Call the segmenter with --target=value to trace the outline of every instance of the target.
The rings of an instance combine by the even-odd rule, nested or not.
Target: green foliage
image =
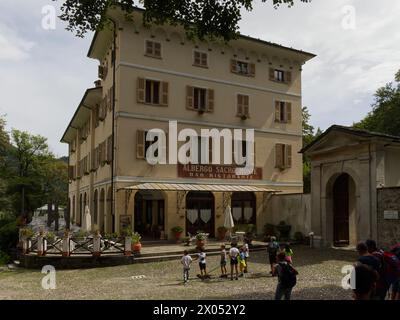
[[[135,244],[140,243],[141,237],[141,236],[138,232],[134,232],[132,235],[132,243]]]
[[[302,108],[302,126],[303,144],[303,148],[309,144],[319,136],[322,132],[319,127],[315,133],[314,127],[310,124],[311,114],[306,106]],[[303,193],[311,193],[311,162],[308,156],[303,154]]]
[[[10,260],[11,259],[9,255],[4,252],[0,251],[0,266],[3,265],[7,264]]]
[[[354,127],[361,129],[393,135],[400,136],[400,70],[396,73],[394,82],[386,84],[385,86],[378,89],[375,94],[375,100],[372,106],[372,110],[364,119],[357,123],[353,124]]]
[[[61,13],[60,18],[67,23],[67,30],[74,32],[77,36],[82,37],[89,31],[101,30],[110,25],[110,21],[106,17],[107,8],[108,9],[117,3],[126,13],[126,17],[130,19],[130,15],[136,5],[141,4],[146,10],[143,16],[142,23],[147,26],[152,24],[161,25],[167,24],[183,26],[189,38],[196,37],[200,39],[211,38],[218,38],[228,41],[236,37],[238,30],[238,24],[241,19],[241,8],[251,12],[254,0],[239,0],[235,1],[219,0],[212,1],[208,0],[188,0],[184,1],[178,0],[165,1],[153,0],[84,0],[80,1],[72,0],[62,0]],[[295,0],[261,0],[272,4],[276,8],[285,3],[290,7],[297,1]],[[299,2],[309,3],[312,0],[296,0]]]
[[[183,228],[180,226],[176,226],[174,227],[170,230],[174,233],[181,233],[183,232]]]
[[[9,253],[12,248],[15,248],[17,243],[18,243],[19,237],[19,233],[16,222],[15,221],[11,222],[7,220],[6,220],[1,221],[0,219],[0,251],[4,253]]]
[[[201,241],[206,240],[206,235],[204,233],[200,232],[196,234],[196,240]]]
[[[228,229],[227,228],[223,226],[219,226],[217,229],[218,232],[223,233],[228,231]]]

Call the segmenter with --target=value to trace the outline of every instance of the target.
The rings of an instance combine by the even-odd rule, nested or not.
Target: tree
[[[8,170],[9,184],[8,191],[14,198],[14,209],[24,217],[27,217],[27,213],[31,212],[40,205],[43,194],[43,178],[41,174],[43,170],[42,166],[44,165],[48,158],[52,156],[49,151],[46,138],[38,135],[31,135],[26,132],[13,129],[11,135],[13,148],[10,149],[10,155],[12,159],[7,169]]]
[[[11,206],[11,202],[9,198],[6,193],[7,189],[6,170],[6,164],[8,152],[10,147],[9,136],[5,129],[6,121],[4,116],[0,116],[0,178],[0,216],[10,212]]]
[[[364,119],[357,123],[353,124],[354,127],[393,135],[400,136],[400,70],[396,73],[394,82],[389,83],[377,90],[375,94],[375,100],[372,106],[372,110]]]
[[[175,25],[179,24],[183,26],[189,38],[198,37],[201,41],[205,38],[221,38],[227,41],[234,39],[237,35],[238,29],[238,23],[241,18],[241,9],[252,11],[252,4],[255,0],[239,0],[235,1],[225,0],[173,0],[169,1],[161,0],[143,0],[139,1],[129,0],[62,0],[60,19],[68,23],[67,30],[74,32],[77,36],[82,37],[89,31],[102,30],[109,22],[106,16],[107,10],[112,6],[117,4],[129,15],[134,9],[137,4],[141,4],[146,10],[143,16],[143,24],[146,25],[154,24],[158,25],[169,24]],[[283,4],[293,6],[295,2],[311,2],[311,0],[262,0],[262,2],[270,2],[276,8]]]
[[[307,107],[306,106],[302,108],[302,127],[303,143],[303,147],[309,144],[319,136],[322,132],[319,127],[315,133],[314,128],[310,123],[311,116]],[[305,194],[311,192],[311,161],[309,157],[303,154],[303,190]]]

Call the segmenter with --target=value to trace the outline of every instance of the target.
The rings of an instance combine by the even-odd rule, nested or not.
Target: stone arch
[[[80,194],[79,203],[79,211],[76,223],[77,223],[77,225],[81,226],[83,214],[84,206],[83,198],[83,194]]]
[[[359,194],[359,179],[356,173],[350,167],[340,171],[329,170],[330,174],[326,173],[326,178],[323,184],[324,188],[323,201],[323,205],[326,213],[325,222],[326,238],[327,242],[336,246],[341,246],[346,245],[355,246],[359,239],[357,224],[359,220],[360,199]]]

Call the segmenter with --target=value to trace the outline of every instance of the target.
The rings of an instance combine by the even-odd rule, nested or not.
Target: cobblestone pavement
[[[56,290],[44,290],[40,284],[45,275],[38,270],[28,270],[20,269],[9,271],[0,271],[0,299],[149,299],[273,299],[274,292],[277,280],[269,275],[266,251],[251,253],[249,268],[249,273],[237,281],[219,278],[219,257],[207,257],[207,265],[213,277],[209,280],[202,281],[195,276],[199,271],[195,260],[190,273],[190,282],[186,285],[182,285],[182,269],[179,261],[173,261],[104,268],[77,270],[60,270],[56,272]],[[312,249],[302,246],[294,246],[294,263],[299,272],[298,283],[293,291],[292,299],[351,299],[351,291],[341,289],[342,267],[355,261],[356,255],[355,251],[330,249]]]

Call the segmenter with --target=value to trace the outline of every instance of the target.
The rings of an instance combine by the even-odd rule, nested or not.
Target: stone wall
[[[384,211],[386,210],[394,211],[398,211],[400,218],[400,187],[394,187],[392,188],[382,188],[377,190],[377,203],[378,225],[378,242],[380,246],[389,246],[400,242],[400,219],[394,220],[388,220],[384,219]]]
[[[267,206],[267,222],[276,225],[281,221],[284,221],[292,226],[291,231],[291,236],[293,236],[295,232],[301,232],[306,236],[311,230],[311,199],[310,194],[274,194],[269,200]]]

